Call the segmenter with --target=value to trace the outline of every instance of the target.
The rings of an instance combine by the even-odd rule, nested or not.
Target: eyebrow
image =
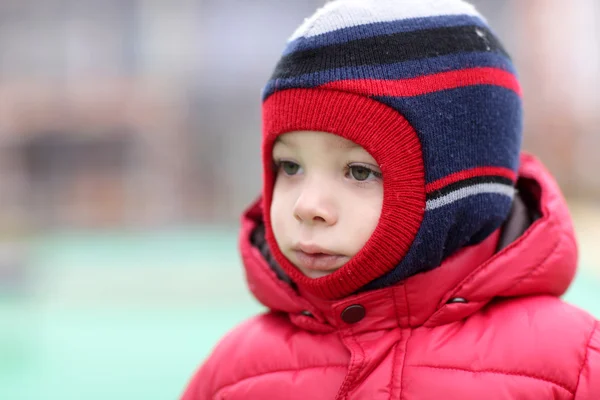
[[[350,141],[337,141],[339,142],[335,144],[335,147],[339,148],[348,149],[352,149],[361,147],[361,146],[354,142]]]

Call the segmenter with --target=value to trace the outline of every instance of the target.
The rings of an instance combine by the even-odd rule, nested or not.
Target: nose
[[[307,184],[302,190],[294,206],[293,212],[295,219],[302,223],[311,224],[315,224],[334,225],[337,221],[337,213],[329,191],[321,185],[311,184]]]

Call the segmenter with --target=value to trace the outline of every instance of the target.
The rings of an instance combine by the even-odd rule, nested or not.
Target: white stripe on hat
[[[288,41],[288,43],[300,37],[310,37],[345,28],[380,22],[389,22],[397,20],[448,15],[466,15],[475,16],[485,20],[477,11],[474,6],[462,0],[338,0],[328,3],[309,18],[295,31]]]
[[[459,189],[439,198],[427,201],[426,210],[433,210],[450,204],[457,201],[477,194],[490,193],[504,195],[513,198],[515,193],[515,188],[506,184],[492,183],[484,183]]]

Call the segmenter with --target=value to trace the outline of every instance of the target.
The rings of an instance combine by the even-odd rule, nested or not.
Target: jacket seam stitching
[[[399,345],[401,343],[397,343],[394,347],[394,351],[392,359],[392,369],[391,373],[390,382],[394,383],[394,378],[396,370],[397,363],[396,362]],[[396,295],[396,291],[391,291],[392,302],[393,306],[397,324],[400,325]],[[390,391],[390,400],[391,400],[394,393],[393,384]]]
[[[406,358],[408,351],[408,345],[412,335],[412,330],[413,329],[409,328],[408,335],[404,348],[404,352],[402,360],[402,368],[400,380],[400,391],[398,399],[401,400],[402,398],[403,391],[404,373],[406,369],[405,366],[406,362]]]
[[[392,360],[393,366],[392,364],[392,369],[391,373],[390,382],[392,382],[392,386],[390,391],[390,395],[389,399],[392,400],[394,392],[393,387],[394,378],[396,369],[396,362],[399,345],[399,343],[396,343],[395,347],[394,345],[394,350]]]
[[[354,335],[353,339],[355,342],[360,351],[362,360],[359,367],[354,376],[353,380],[350,384],[347,392],[345,398],[348,399],[349,397],[349,393],[354,389],[356,385],[355,386],[356,377],[359,376],[362,371],[365,367],[366,354],[363,348],[358,341]]]
[[[411,320],[410,305],[408,297],[407,283],[406,285],[403,285],[404,290],[404,294],[407,312],[407,325],[410,329],[411,325]]]
[[[590,334],[586,344],[586,353],[582,363],[579,371],[577,383],[575,387],[575,390],[573,394],[573,399],[575,400],[581,379],[582,374],[589,357],[591,341],[594,336],[594,334],[598,325],[598,321],[596,320],[595,320]]]
[[[336,396],[336,399],[347,399],[350,392],[353,388],[352,386],[356,377],[362,369],[362,367],[357,367],[357,354],[349,346],[348,349],[351,353],[350,362],[347,367],[348,371],[344,379]],[[353,333],[349,335],[345,336],[348,340],[353,342],[355,346],[357,346],[360,352],[360,356],[362,357],[362,361],[364,364],[364,351],[358,342]]]
[[[410,312],[408,299],[407,288],[404,284],[404,289],[405,299],[407,306],[407,314],[409,319],[408,322],[408,336],[404,348],[404,352],[402,362],[402,367],[400,379],[400,390],[398,399],[401,400],[402,398],[403,387],[404,375],[406,365],[406,358],[408,351],[408,344],[411,338],[412,332],[410,325]]]
[[[411,365],[411,367],[422,368],[427,368],[444,370],[457,371],[476,373],[488,373],[505,375],[510,376],[519,376],[537,380],[552,384],[558,386],[573,395],[574,391],[563,384],[546,378],[524,373],[505,371],[491,369],[473,370],[465,368],[453,367],[438,366],[432,365]]]
[[[336,399],[341,398],[340,395],[342,395],[345,390],[347,394],[347,388],[349,385],[350,375],[353,365],[355,362],[356,355],[352,353],[352,349],[347,349],[350,351],[351,355],[350,361],[348,365],[348,370],[344,379],[337,395],[336,394]]]
[[[314,369],[340,368],[346,368],[349,366],[346,364],[332,364],[328,365],[325,365],[295,368],[276,370],[269,371],[262,373],[246,377],[243,378],[231,383],[229,383],[218,388],[214,393],[214,397],[220,394],[224,390],[231,388],[231,387],[246,381],[277,373],[284,373],[297,372]]]

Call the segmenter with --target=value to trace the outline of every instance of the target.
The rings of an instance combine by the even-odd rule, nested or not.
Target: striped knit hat
[[[263,150],[264,180],[263,203],[267,241],[276,260],[293,281],[301,288],[323,298],[339,298],[363,289],[380,288],[436,267],[459,248],[480,242],[501,226],[510,211],[518,166],[522,131],[521,91],[511,59],[475,8],[461,0],[338,0],[329,3],[304,22],[292,36],[263,93]],[[284,257],[275,241],[270,220],[270,208],[275,175],[272,166],[272,148],[278,135],[301,130],[321,131],[337,134],[362,146],[376,159],[383,173],[384,199],[379,224],[365,247],[343,267],[330,275],[316,279],[307,278]]]

